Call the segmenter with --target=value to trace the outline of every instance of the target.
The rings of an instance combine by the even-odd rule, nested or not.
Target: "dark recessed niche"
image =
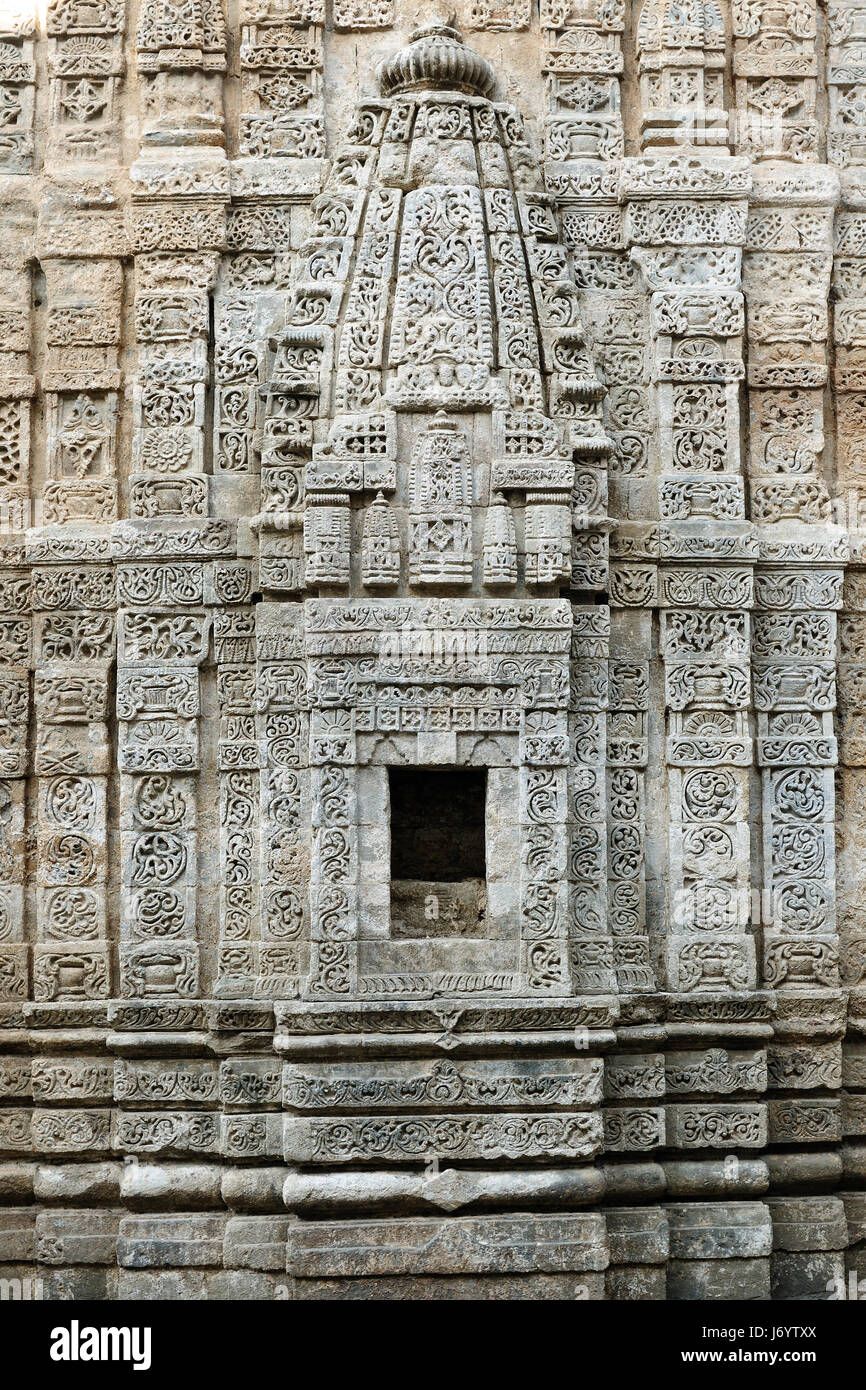
[[[420,880],[434,882],[455,882],[486,878],[485,819],[486,769],[446,769],[390,768],[389,773],[391,816],[391,880]]]

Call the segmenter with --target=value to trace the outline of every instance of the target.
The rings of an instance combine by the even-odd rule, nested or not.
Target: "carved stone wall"
[[[50,1298],[835,1299],[866,1263],[866,0],[459,0],[456,15],[404,0],[230,0],[50,0],[41,26],[24,0],[0,22],[0,1279],[41,1277]]]

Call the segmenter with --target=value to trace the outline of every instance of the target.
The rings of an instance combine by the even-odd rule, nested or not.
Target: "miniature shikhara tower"
[[[262,507],[256,520],[264,601],[257,614],[263,743],[262,937],[291,941],[291,980],[302,1000],[552,999],[615,990],[614,961],[605,925],[604,839],[584,822],[604,816],[604,664],[608,634],[607,585],[606,439],[601,413],[602,386],[592,365],[556,217],[515,108],[497,101],[495,72],[452,28],[424,29],[378,69],[381,99],[361,104],[313,208],[313,230],[300,251],[286,327],[274,342],[262,443]],[[437,858],[434,829],[416,829],[417,866],[401,850],[399,879],[389,838],[389,781],[410,788],[413,772],[419,812],[447,776],[451,842]],[[460,876],[461,815],[481,815],[481,857]],[[391,816],[391,837],[407,833]]]

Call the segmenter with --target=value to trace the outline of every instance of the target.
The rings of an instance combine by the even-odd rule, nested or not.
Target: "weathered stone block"
[[[588,1271],[605,1269],[609,1259],[602,1216],[581,1214],[572,1216],[473,1218],[384,1222],[296,1223],[289,1229],[287,1270],[297,1276],[376,1276],[388,1274],[432,1274],[452,1272],[457,1264],[466,1274]]]

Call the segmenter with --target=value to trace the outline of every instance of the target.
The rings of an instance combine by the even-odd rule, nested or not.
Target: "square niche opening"
[[[391,859],[391,938],[477,937],[486,935],[486,769],[389,768]]]

